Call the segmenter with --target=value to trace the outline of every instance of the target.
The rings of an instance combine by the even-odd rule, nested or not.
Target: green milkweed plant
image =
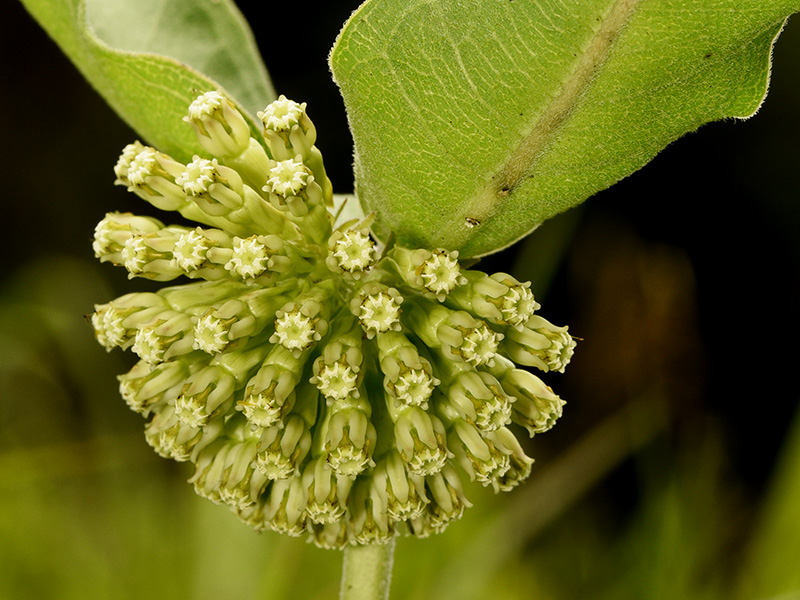
[[[157,208],[192,221],[188,227],[128,213],[108,212],[95,229],[93,248],[98,259],[125,268],[130,276],[171,283],[154,292],[133,292],[96,305],[90,320],[98,342],[108,349],[130,349],[140,360],[119,379],[122,398],[145,419],[145,438],[159,455],[195,465],[190,481],[198,494],[227,507],[250,528],[306,537],[322,548],[347,549],[342,595],[347,598],[386,597],[394,536],[439,534],[469,506],[464,480],[508,492],[529,477],[533,460],[524,452],[519,436],[543,434],[561,417],[564,402],[535,372],[564,371],[576,345],[568,330],[545,319],[529,285],[506,273],[482,273],[474,259],[507,247],[546,220],[641,167],[670,141],[712,119],[753,115],[766,94],[771,46],[798,2],[782,0],[690,2],[686,0],[621,0],[518,2],[368,0],[347,21],[330,55],[330,67],[343,95],[355,144],[356,194],[340,197],[325,170],[310,107],[274,94],[247,27],[231,2],[161,2],[177,16],[171,23],[132,25],[156,35],[129,35],[135,2],[22,0],[87,77],[142,137],[124,148],[113,169],[117,183]],[[212,21],[227,61],[190,40],[182,28],[200,14]]]

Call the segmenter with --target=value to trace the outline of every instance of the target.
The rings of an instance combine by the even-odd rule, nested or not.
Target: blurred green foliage
[[[488,270],[507,270],[532,281],[545,315],[584,338],[569,369],[556,382],[568,402],[563,419],[553,431],[529,441],[536,463],[529,483],[499,497],[478,486],[467,491],[475,506],[439,537],[398,540],[393,581],[393,599],[753,599],[800,599],[800,417],[796,384],[800,258],[799,170],[800,30],[791,22],[776,49],[773,89],[759,115],[744,124],[717,124],[673,145],[644,170],[592,200],[580,211],[557,217],[511,251],[492,258]],[[333,598],[337,595],[341,556],[277,534],[254,534],[225,510],[195,496],[187,482],[190,467],[159,459],[143,440],[141,420],[119,399],[115,377],[131,365],[131,356],[103,352],[83,320],[95,303],[147,286],[92,258],[91,231],[106,210],[145,210],[143,203],[113,186],[111,169],[119,149],[134,138],[14,2],[0,23],[5,93],[0,97],[2,156],[6,176],[0,218],[5,260],[0,289],[0,599]],[[307,60],[317,71],[296,80],[266,55],[278,91],[309,102],[332,178],[340,191],[351,185],[349,148],[343,110],[325,70],[325,54],[348,10],[345,2],[334,16],[319,13],[318,45]]]

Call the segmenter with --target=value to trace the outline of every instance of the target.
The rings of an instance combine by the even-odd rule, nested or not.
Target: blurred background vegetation
[[[467,490],[475,506],[443,535],[427,540],[402,539],[398,541],[393,586],[394,599],[800,599],[800,388],[796,385],[800,302],[800,22],[794,20],[776,45],[771,93],[759,114],[749,121],[712,124],[670,146],[647,167],[576,209],[553,220],[516,247],[485,261],[484,270],[504,270],[531,281],[545,316],[583,339],[566,374],[547,379],[569,403],[556,429],[526,444],[537,461],[528,484],[498,497],[479,487]],[[114,185],[112,168],[122,147],[135,139],[15,1],[3,6],[0,115],[3,186],[0,225],[6,256],[0,280],[0,599],[336,598],[341,555],[271,533],[256,535],[223,509],[195,496],[187,482],[191,467],[159,459],[144,442],[141,419],[119,399],[115,377],[134,363],[130,354],[104,352],[83,319],[95,304],[149,285],[93,258],[90,241],[95,224],[109,209],[157,214],[143,202]],[[336,190],[352,190],[351,145],[343,107],[325,60],[339,27],[359,2],[350,0],[309,7],[276,29],[264,5],[247,11],[278,92],[308,104]]]

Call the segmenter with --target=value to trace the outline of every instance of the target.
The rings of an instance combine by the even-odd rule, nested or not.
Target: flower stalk
[[[340,600],[387,600],[389,595],[395,544],[393,540],[387,544],[353,545],[347,547],[344,552],[343,574],[340,591]]]

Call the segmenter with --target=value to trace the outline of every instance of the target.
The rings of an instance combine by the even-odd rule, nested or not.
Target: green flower
[[[306,106],[281,97],[258,115],[264,125],[263,137],[253,138],[245,119],[222,93],[208,92],[194,100],[186,118],[206,152],[185,165],[136,141],[126,147],[115,167],[116,182],[161,209],[175,212],[200,224],[187,227],[127,213],[108,213],[95,229],[93,248],[98,259],[125,267],[129,275],[158,281],[193,280],[149,293],[133,293],[96,306],[90,320],[99,342],[107,349],[131,349],[141,360],[119,379],[121,396],[145,420],[145,439],[162,456],[195,464],[191,481],[197,493],[225,506],[252,528],[306,536],[322,548],[386,542],[399,533],[424,537],[442,530],[469,506],[462,484],[463,476],[499,491],[511,490],[529,475],[532,463],[516,437],[515,428],[534,435],[548,430],[561,415],[563,402],[543,381],[516,364],[563,372],[576,344],[565,327],[556,327],[541,317],[529,286],[506,274],[463,269],[454,250],[383,247],[372,239],[369,228],[375,215],[333,228],[332,192]]]

